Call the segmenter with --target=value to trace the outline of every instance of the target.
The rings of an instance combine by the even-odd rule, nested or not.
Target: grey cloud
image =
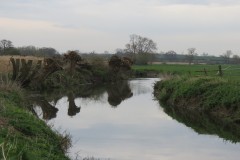
[[[118,36],[117,38],[126,36],[121,41],[128,39],[128,35],[134,33],[160,39],[164,36],[187,35],[194,35],[204,33],[210,34],[215,33],[220,35],[231,32],[240,33],[240,24],[237,19],[240,15],[239,6],[240,0],[73,0],[69,1],[65,0],[7,0],[0,0],[0,18],[4,18],[20,19],[34,21],[44,21],[48,22],[57,28],[60,28],[76,30],[82,30],[86,29],[90,33],[94,33],[99,32],[105,34],[106,37],[114,35]],[[216,7],[208,6],[216,3]],[[95,39],[94,35],[92,35],[91,39]],[[230,7],[225,7],[225,5],[232,6]],[[117,44],[114,46],[123,46]]]

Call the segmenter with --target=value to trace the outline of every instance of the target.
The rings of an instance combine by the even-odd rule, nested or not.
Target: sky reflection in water
[[[164,112],[152,95],[154,82],[159,79],[139,79],[137,80],[132,80],[128,83],[131,89],[132,96],[129,95],[124,97],[119,105],[115,106],[110,105],[108,101],[109,97],[109,92],[105,91],[96,101],[91,98],[75,98],[75,105],[81,108],[80,112],[73,116],[68,115],[69,98],[66,96],[57,101],[55,106],[58,110],[56,118],[48,120],[48,123],[54,124],[54,128],[64,130],[72,134],[73,146],[70,150],[70,154],[73,158],[77,152],[81,157],[92,156],[99,158],[107,158],[119,160],[138,160],[142,159],[155,160],[186,160],[184,159],[199,160],[205,159],[214,160],[236,160],[239,156],[240,147],[239,143],[235,144],[212,135],[200,135],[184,125],[174,120],[166,114]],[[36,108],[39,114],[41,108]]]

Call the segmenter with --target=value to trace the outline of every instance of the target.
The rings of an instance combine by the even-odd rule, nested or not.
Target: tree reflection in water
[[[115,84],[110,85],[107,87],[108,99],[109,104],[113,107],[117,107],[122,101],[133,96],[133,94],[131,90],[127,81],[123,81],[119,82]]]
[[[35,104],[41,108],[44,121],[45,120],[49,120],[56,117],[57,115],[58,109],[56,108],[52,105],[43,97],[33,97],[35,98],[31,98],[31,99]]]
[[[101,86],[85,85],[80,88],[73,88],[67,91],[59,90],[55,90],[47,91],[39,96],[30,99],[35,103],[34,107],[38,106],[41,108],[44,121],[45,120],[49,120],[56,117],[57,115],[58,110],[55,106],[62,97],[66,97],[67,95],[68,101],[68,112],[67,114],[72,117],[72,116],[76,116],[79,112],[80,114],[81,107],[76,105],[75,103],[75,99],[77,98],[81,98],[86,99],[97,101],[102,104],[102,98],[104,98],[111,106],[115,108],[116,107],[123,101],[133,96],[133,94],[130,88],[128,81],[119,81],[119,82],[112,84]],[[106,100],[104,94],[106,93],[108,94],[108,98]]]
[[[164,112],[179,122],[184,124],[189,127],[190,127],[195,131],[200,134],[217,135],[220,137],[233,143],[237,143],[240,142],[240,125],[236,123],[232,122],[225,122],[220,119],[217,119],[211,116],[207,113],[195,111],[196,110],[191,110],[184,108],[175,107],[171,106],[168,106],[164,104],[161,104],[164,110]]]
[[[73,92],[70,92],[68,95],[68,103],[69,101],[68,114],[70,116],[74,116],[78,113],[80,112],[81,107],[76,106],[75,101],[74,102],[75,98]]]

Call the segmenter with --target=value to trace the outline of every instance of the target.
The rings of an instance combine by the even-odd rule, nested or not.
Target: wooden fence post
[[[207,77],[207,72],[206,68],[204,68],[204,72]]]
[[[223,77],[221,76],[223,76],[222,68],[220,64],[218,67],[219,69],[218,73],[219,71],[219,76]]]

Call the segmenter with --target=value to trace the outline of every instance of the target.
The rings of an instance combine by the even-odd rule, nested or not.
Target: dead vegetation
[[[116,55],[112,56],[107,66],[103,67],[102,65],[98,64],[90,64],[80,56],[77,52],[73,51],[69,51],[61,57],[44,58],[29,57],[25,57],[17,56],[13,57],[7,56],[2,56],[0,59],[5,63],[0,63],[5,67],[0,68],[6,73],[11,71],[10,76],[11,74],[11,80],[16,83],[23,87],[28,87],[29,85],[33,86],[37,86],[42,84],[49,76],[58,71],[63,70],[60,77],[60,82],[64,75],[69,75],[68,82],[72,78],[80,77],[84,78],[84,75],[81,75],[83,71],[87,73],[92,76],[93,82],[95,78],[96,79],[102,79],[106,80],[112,78],[107,78],[103,75],[111,75],[113,76],[119,73],[123,74],[122,73],[130,70],[133,63],[131,59],[126,57],[120,58]]]
[[[133,62],[130,58],[126,57],[121,58],[115,55],[113,56],[112,56],[109,62],[109,65],[110,69],[116,72],[120,71],[121,70],[130,70],[133,63]]]
[[[10,58],[19,59],[25,59],[26,61],[31,60],[33,61],[33,64],[36,64],[38,60],[42,60],[44,59],[43,57],[29,56],[0,56],[0,73],[8,73],[12,71],[12,64],[11,66]]]

